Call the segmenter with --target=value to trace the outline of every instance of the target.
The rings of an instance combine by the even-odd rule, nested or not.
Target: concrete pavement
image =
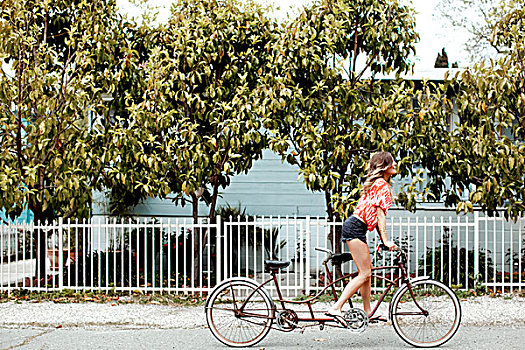
[[[207,329],[121,329],[117,327],[87,328],[30,328],[23,329],[10,329],[0,328],[0,349],[39,349],[60,350],[83,349],[176,349],[193,350],[205,348],[208,350],[228,348],[216,340]],[[284,333],[272,330],[266,338],[252,349],[273,349],[277,350],[302,349],[319,349],[326,350],[346,348],[359,349],[413,349],[410,345],[404,343],[396,334],[392,327],[380,326],[372,326],[360,336],[343,330],[327,329],[321,331],[317,328],[308,329],[302,334],[297,331],[289,333]],[[516,349],[523,349],[525,334],[525,327],[461,327],[456,336],[440,349],[503,349],[507,350]]]

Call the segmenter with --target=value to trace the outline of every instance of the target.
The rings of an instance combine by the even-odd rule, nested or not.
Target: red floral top
[[[382,208],[386,214],[387,210],[392,206],[392,200],[389,185],[384,179],[381,178],[376,180],[366,194],[367,195],[361,197],[355,210],[354,213],[366,223],[370,232],[375,229],[377,225],[377,207]]]

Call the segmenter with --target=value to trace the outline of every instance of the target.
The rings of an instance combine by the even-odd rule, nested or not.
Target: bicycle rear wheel
[[[273,320],[274,311],[272,301],[264,290],[256,288],[259,286],[254,282],[247,280],[229,280],[216,287],[209,297],[206,304],[206,317],[209,328],[214,336],[220,341],[225,344],[232,347],[245,347],[254,345],[261,341],[270,331]]]
[[[397,334],[407,343],[417,347],[434,347],[442,345],[453,337],[459,327],[461,319],[461,310],[458,298],[452,290],[441,282],[433,280],[422,280],[411,283],[411,289],[405,284],[392,301],[391,310],[391,317],[393,326]]]

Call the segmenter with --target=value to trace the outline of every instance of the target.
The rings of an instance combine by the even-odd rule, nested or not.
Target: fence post
[[[218,285],[221,279],[220,256],[219,250],[220,246],[220,238],[223,224],[222,223],[222,219],[220,215],[216,215],[216,227],[215,234],[216,236],[215,245],[216,263],[217,261],[216,268],[216,285]],[[208,282],[208,283],[210,287],[211,275],[209,275],[209,277]],[[210,266],[208,266],[208,270],[211,270]],[[208,253],[211,254],[211,248]],[[209,240],[210,242],[211,240],[211,236]]]
[[[64,279],[63,281],[64,273],[64,267],[63,244],[63,219],[61,216],[58,221],[58,254],[58,269],[59,277],[58,275],[59,283],[59,288],[60,292],[63,289],[64,285]]]
[[[479,226],[480,222],[479,217],[479,211],[475,211],[474,214],[474,285],[475,283],[476,284],[478,273],[479,275],[479,243],[480,245],[479,236]],[[473,285],[474,289],[477,286]]]
[[[305,225],[305,272],[305,291],[306,295],[310,295],[310,253],[311,255],[310,248],[310,216],[306,216]]]
[[[221,264],[222,260],[221,248],[222,232],[222,222],[219,221],[219,217],[218,215],[217,219],[218,224],[216,232],[216,245],[215,249],[216,257],[216,285],[218,285],[222,280],[222,268]]]

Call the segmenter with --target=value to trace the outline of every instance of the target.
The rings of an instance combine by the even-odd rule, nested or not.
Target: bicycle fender
[[[391,314],[392,316],[393,310],[393,306],[394,302],[398,296],[399,295],[407,289],[406,283],[402,283],[404,284],[399,288],[396,291],[392,297],[391,302],[390,300],[389,308],[390,312],[389,313],[389,318]],[[420,276],[418,277],[409,279],[410,283],[415,283],[420,281],[431,280],[430,276]]]
[[[234,278],[229,278],[216,285],[208,296],[206,302],[204,310],[208,309],[211,298],[219,288],[231,282],[238,281],[242,281],[251,284],[256,288],[260,286],[260,283],[252,279],[244,277],[232,277]],[[273,314],[274,313],[275,313],[276,307],[274,302],[268,291],[264,288],[259,289],[263,292],[270,301],[272,305]]]

